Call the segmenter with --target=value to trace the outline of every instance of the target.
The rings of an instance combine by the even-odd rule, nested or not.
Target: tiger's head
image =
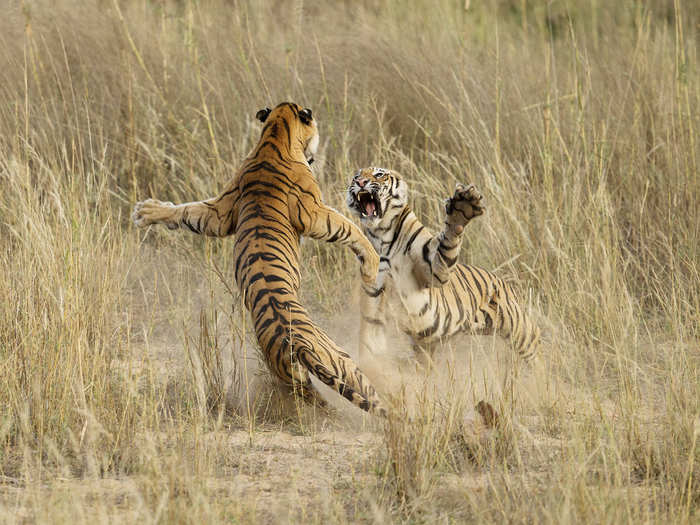
[[[407,185],[398,173],[383,168],[373,167],[360,169],[353,177],[347,191],[347,204],[351,211],[358,215],[363,225],[371,228],[383,224],[390,224],[393,219],[398,216],[407,204]]]
[[[292,156],[303,156],[303,160],[309,164],[313,163],[319,142],[319,136],[317,124],[312,115],[312,110],[291,102],[282,102],[273,109],[267,108],[259,110],[256,114],[256,118],[265,124],[261,134],[261,139],[268,136],[286,144]]]

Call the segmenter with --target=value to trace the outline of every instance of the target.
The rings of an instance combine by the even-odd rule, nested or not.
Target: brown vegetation
[[[540,2],[513,0],[451,1],[361,2],[22,1],[10,0],[0,19],[0,363],[0,517],[1,521],[322,522],[696,522],[700,517],[700,147],[699,6],[695,0]],[[311,107],[320,124],[323,151],[314,168],[329,203],[344,212],[344,190],[353,170],[370,164],[395,168],[409,179],[420,218],[436,226],[455,181],[475,183],[486,197],[487,213],[469,226],[463,260],[510,275],[531,291],[530,303],[540,312],[546,335],[538,365],[523,371],[512,391],[499,392],[507,351],[486,338],[444,348],[441,371],[427,376],[406,374],[408,384],[391,389],[401,410],[384,425],[339,402],[331,413],[303,406],[278,393],[260,366],[233,283],[230,243],[162,229],[138,232],[128,220],[134,202],[152,196],[179,202],[215,195],[257,139],[256,110],[289,99]],[[323,327],[352,352],[356,344],[355,319],[346,314],[359,271],[350,251],[306,241],[303,297]],[[483,396],[499,405],[499,427],[486,439],[472,439],[464,426],[473,402]]]

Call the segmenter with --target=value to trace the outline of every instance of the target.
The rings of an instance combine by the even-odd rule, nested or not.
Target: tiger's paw
[[[463,184],[457,183],[454,195],[445,201],[447,220],[448,224],[454,227],[457,233],[461,233],[465,225],[473,218],[483,214],[485,208],[482,203],[483,197],[477,188],[472,184],[465,186]]]
[[[459,439],[465,443],[470,451],[470,456],[475,457],[479,450],[483,450],[483,447],[488,445],[489,441],[496,436],[496,432],[500,425],[500,419],[496,411],[491,404],[484,401],[479,401],[473,409],[466,412],[459,426]]]
[[[377,277],[379,265],[379,256],[373,250],[360,258],[362,264],[361,269],[361,274],[364,284],[368,286],[372,286],[375,284]]]
[[[499,419],[498,415],[496,411],[491,404],[481,399],[477,404],[475,408],[481,417],[486,428],[491,429],[496,428],[499,423]]]
[[[163,223],[170,229],[176,229],[180,226],[173,219],[175,205],[171,202],[165,202],[152,199],[147,199],[136,204],[131,217],[137,227],[142,228],[154,224]]]

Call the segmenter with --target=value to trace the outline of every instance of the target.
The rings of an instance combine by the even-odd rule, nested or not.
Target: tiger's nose
[[[356,182],[361,187],[359,188],[363,188],[364,186],[367,182],[367,180],[362,178],[358,178]]]

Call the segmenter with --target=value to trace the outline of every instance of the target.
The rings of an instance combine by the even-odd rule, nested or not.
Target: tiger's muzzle
[[[348,201],[349,207],[363,219],[374,219],[383,217],[383,212],[380,200],[376,191],[370,189],[358,188],[354,183],[348,192]]]

